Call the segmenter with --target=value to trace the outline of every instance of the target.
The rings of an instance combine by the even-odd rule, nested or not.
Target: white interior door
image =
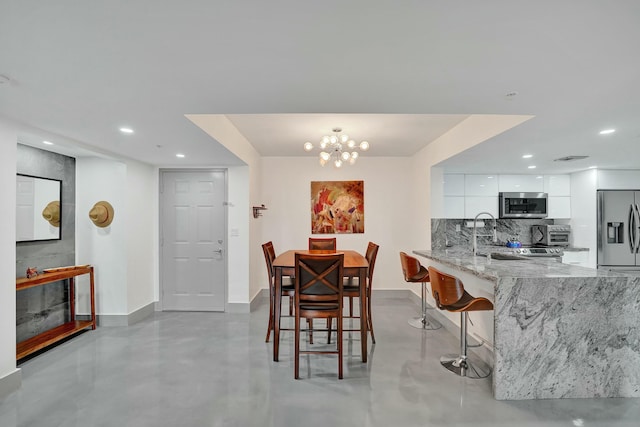
[[[163,310],[208,311],[224,311],[226,298],[226,217],[225,213],[226,189],[226,173],[223,169],[209,171],[161,171],[161,274]]]

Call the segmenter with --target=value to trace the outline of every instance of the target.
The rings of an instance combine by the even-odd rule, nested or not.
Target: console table
[[[68,280],[69,286],[70,314],[70,321],[59,326],[46,331],[24,341],[17,343],[17,361],[28,355],[74,334],[89,327],[94,331],[96,327],[95,302],[94,269],[92,265],[81,266],[63,267],[56,269],[50,269],[46,272],[30,278],[22,277],[16,279],[16,291],[18,291],[59,281]],[[91,315],[90,320],[76,320],[75,311],[75,284],[74,278],[88,273],[90,277],[90,295]]]

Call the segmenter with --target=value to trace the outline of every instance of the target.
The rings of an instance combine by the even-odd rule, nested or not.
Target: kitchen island
[[[417,250],[413,252],[427,259],[423,264],[432,266],[460,278],[472,295],[488,297],[494,304],[493,319],[479,318],[470,334],[487,343],[492,352],[493,373],[492,377],[494,397],[499,400],[605,397],[640,397],[640,277],[541,260],[499,260],[454,250]],[[455,322],[456,316],[443,312]]]

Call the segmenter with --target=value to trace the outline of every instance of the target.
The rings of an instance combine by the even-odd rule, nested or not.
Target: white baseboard
[[[154,313],[156,304],[155,302],[152,302],[128,314],[116,315],[98,315],[97,318],[98,326],[104,327],[125,326],[130,326],[146,318]]]
[[[17,390],[21,387],[22,382],[21,369],[17,368],[16,370],[6,375],[0,379],[0,400],[6,397],[13,392]]]

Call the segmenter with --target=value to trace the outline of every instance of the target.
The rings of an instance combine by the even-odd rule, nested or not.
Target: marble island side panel
[[[604,397],[640,397],[640,331],[636,328],[640,321],[640,278],[622,274],[551,262],[490,260],[452,251],[413,251],[453,270],[464,272],[466,277],[477,277],[479,281],[494,283],[494,305],[493,387],[495,399],[502,400]]]

